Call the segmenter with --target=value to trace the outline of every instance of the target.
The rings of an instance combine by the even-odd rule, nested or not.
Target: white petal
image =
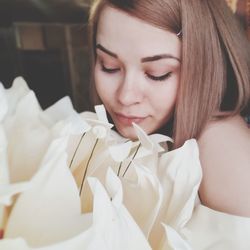
[[[93,179],[89,179],[91,188],[94,193],[94,206],[93,217],[96,235],[95,243],[103,242],[103,245],[101,249],[114,250],[136,250],[134,249],[142,250],[146,250],[151,249],[145,238],[139,228],[134,221],[126,209],[121,203],[117,202],[113,203],[105,192],[99,181]],[[93,244],[91,250],[97,249]]]
[[[5,250],[36,250],[32,248],[32,249],[28,246],[24,239],[20,238],[15,238],[17,239],[4,239],[0,240],[0,249]]]
[[[37,173],[31,180],[32,188],[20,195],[14,206],[6,228],[5,237],[16,237],[21,236],[27,240],[32,246],[40,246],[54,243],[68,239],[78,234],[90,226],[90,221],[88,216],[82,216],[81,213],[80,201],[77,187],[68,167],[66,163],[66,155],[65,151],[67,140],[63,139],[58,139],[52,143],[43,161],[42,165]]]
[[[153,148],[153,142],[150,140],[148,135],[135,123],[133,123],[133,126],[138,137],[143,147],[145,147],[147,150],[151,151]]]
[[[163,249],[169,250],[167,249],[178,250],[193,250],[193,249],[188,243],[188,242],[183,239],[182,238],[172,227],[163,224],[165,231],[167,240]]]
[[[103,126],[97,125],[93,127],[92,130],[93,134],[97,137],[95,138],[101,139],[105,138],[107,135],[107,129]]]
[[[75,111],[73,107],[72,103],[69,97],[68,96],[59,100],[54,104],[46,109],[45,108],[44,114],[47,116],[55,123],[68,117],[72,115]]]
[[[13,82],[12,87],[6,90],[6,94],[8,102],[8,115],[12,115],[15,111],[17,105],[21,99],[27,95],[30,91],[30,90],[27,84],[23,78],[21,77],[16,77]]]
[[[95,250],[99,249],[106,250],[150,250],[151,248],[140,230],[122,203],[111,201],[104,188],[96,178],[89,178],[88,180],[94,196],[93,224],[85,231],[67,240],[62,241],[52,245],[48,245],[35,249],[40,250],[83,250],[81,249],[90,250]],[[7,250],[9,249],[32,250],[27,245],[24,240],[16,238],[18,239],[8,240],[7,239],[0,241],[0,246]],[[45,221],[48,223],[51,221],[47,220]]]
[[[73,114],[69,116],[66,121],[70,122],[72,125],[71,133],[72,135],[77,134],[82,134],[90,130],[91,128],[91,126],[77,114]]]
[[[16,112],[25,117],[28,116],[33,115],[37,115],[39,111],[41,111],[42,110],[40,105],[34,92],[32,91],[30,91],[21,99],[16,107]]]
[[[12,125],[7,128],[8,132],[8,147],[9,161],[10,169],[9,167],[11,182],[28,181],[34,174],[37,170],[42,158],[48,147],[51,137],[50,130],[38,122],[35,117],[25,118],[20,118],[20,120],[17,116]]]
[[[107,117],[105,109],[103,105],[98,105],[94,107],[96,108],[95,109],[96,113],[90,112],[84,112],[80,115],[92,126],[99,125],[106,127],[108,129],[112,128],[113,126],[113,124],[109,123]]]
[[[143,147],[149,152],[162,152],[166,150],[160,146],[159,143],[162,142],[171,141],[172,139],[166,136],[160,135],[147,135],[142,128],[140,128],[137,124],[133,123],[133,126],[138,137]]]
[[[178,232],[188,222],[192,215],[195,204],[198,189],[201,179],[201,168],[199,158],[198,147],[196,141],[192,139],[186,142],[182,147],[164,154],[160,156],[158,166],[158,177],[161,183],[163,190],[163,194],[164,194],[161,208],[157,218],[155,226],[150,236],[151,243],[153,248],[157,249],[158,243],[162,236],[162,230],[160,223],[162,222],[170,226]]]
[[[30,188],[31,186],[29,182],[21,182],[17,184],[6,184],[0,185],[0,204],[3,204],[7,206],[11,205],[12,201],[12,196],[18,193],[20,193]]]
[[[105,108],[104,109],[104,105],[97,105],[93,108],[95,108],[95,111],[97,115],[98,119],[99,120],[106,123],[109,123],[108,120]]]
[[[180,230],[181,233],[195,249],[208,249],[221,250],[250,249],[250,241],[249,237],[250,233],[250,218],[239,216],[229,214],[213,210],[200,204],[198,204],[195,208],[194,212],[191,219],[190,219],[185,227]]]
[[[110,167],[108,169],[106,177],[106,185],[105,185],[109,194],[112,199],[113,203],[119,204],[121,204],[123,200],[123,196],[122,185],[120,180]]]
[[[10,180],[9,179],[8,159],[7,150],[7,140],[4,129],[3,128],[1,124],[0,125],[0,174],[0,185],[3,184],[8,184]]]
[[[18,92],[15,90],[19,89],[20,92],[18,93],[22,92],[24,93],[30,90],[29,89],[29,88],[26,82],[22,76],[19,76],[15,78],[12,84],[12,88],[14,89],[14,92]]]
[[[8,111],[8,106],[7,102],[6,93],[4,88],[2,84],[0,82],[0,121],[2,121],[7,113]]]
[[[124,203],[131,214],[144,233],[146,237],[148,237],[160,208],[162,201],[162,190],[159,182],[157,177],[148,169],[142,166],[135,166],[137,177],[137,182],[127,182],[126,179],[122,179],[122,181],[124,192]]]
[[[119,162],[123,161],[126,157],[127,158],[130,152],[132,145],[132,141],[127,141],[127,142],[115,145],[113,145],[108,148],[111,156],[112,157],[114,161]]]

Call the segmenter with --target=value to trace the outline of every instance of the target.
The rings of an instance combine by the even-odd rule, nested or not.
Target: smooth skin
[[[165,124],[171,116],[174,108],[179,83],[181,44],[176,34],[164,31],[148,24],[121,11],[107,7],[101,15],[98,27],[97,36],[97,60],[95,68],[95,76],[96,88],[99,95],[114,123],[119,133],[125,137],[132,138],[137,138],[132,125],[133,121],[140,126],[149,134],[155,132]]]
[[[216,210],[242,216],[250,217],[250,135],[250,129],[242,117],[238,116],[234,116],[223,120],[211,122],[204,130],[201,136],[198,140],[201,163],[203,170],[203,179],[201,184],[199,193],[203,204]]]
[[[176,34],[158,28],[114,8],[106,7],[103,11],[100,18],[97,33],[97,44],[96,49],[97,59],[94,72],[97,92],[111,117],[118,131],[122,136],[135,139],[136,137],[132,124],[134,122],[141,126],[147,134],[154,133],[164,125],[172,117],[178,91],[181,66],[181,43]],[[203,204],[213,209],[231,214],[250,217],[250,130],[244,120],[239,115],[218,121],[213,121],[207,125],[198,140],[201,164],[203,169],[203,177],[199,192],[200,199]]]

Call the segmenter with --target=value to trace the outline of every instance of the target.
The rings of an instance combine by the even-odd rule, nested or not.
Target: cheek
[[[109,77],[97,68],[95,68],[94,75],[95,83],[95,87],[98,95],[105,106],[113,99],[114,91],[114,90],[110,81]]]
[[[163,89],[156,94],[154,99],[155,111],[161,118],[159,119],[164,119],[168,117],[171,115],[175,105],[177,97],[178,87],[178,82],[171,82],[169,86]]]
[[[106,82],[105,77],[103,77],[103,74],[100,70],[97,64],[95,67],[94,75],[95,85],[98,95],[101,97],[102,100],[102,96],[104,93]]]

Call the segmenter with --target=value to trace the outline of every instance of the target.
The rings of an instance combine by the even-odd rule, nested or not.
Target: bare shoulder
[[[242,117],[238,116],[234,116],[222,120],[211,122],[203,131],[198,141],[200,152],[200,158],[203,171],[203,179],[199,191],[201,200],[203,204],[213,209],[220,211],[237,215],[250,217],[250,135],[250,129]]]

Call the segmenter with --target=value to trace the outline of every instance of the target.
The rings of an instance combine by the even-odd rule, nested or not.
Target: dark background
[[[73,102],[74,107],[79,111],[90,109],[88,89],[89,89],[89,68],[87,34],[87,23],[89,7],[89,1],[59,0],[0,0],[0,80],[6,87],[10,87],[13,81],[16,76],[23,76],[30,88],[34,90],[43,108],[48,107],[65,95],[69,95]]]

